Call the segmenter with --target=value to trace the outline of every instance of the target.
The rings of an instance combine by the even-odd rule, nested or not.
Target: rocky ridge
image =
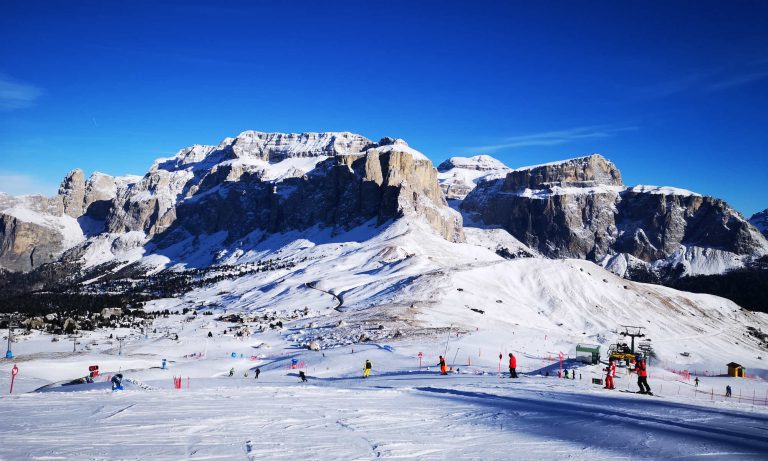
[[[429,159],[399,139],[385,138],[377,143],[353,133],[315,133],[289,134],[246,131],[215,146],[196,145],[181,150],[171,158],[157,160],[143,177],[113,177],[95,172],[87,181],[82,170],[73,170],[63,180],[57,196],[21,199],[5,196],[0,201],[0,266],[13,271],[26,271],[57,258],[68,249],[67,259],[79,259],[96,252],[124,253],[146,246],[154,250],[165,248],[186,239],[208,234],[225,234],[223,242],[229,244],[246,236],[306,229],[316,226],[348,229],[371,220],[378,224],[406,216],[427,221],[436,233],[452,241],[463,241],[461,216],[449,208],[438,186],[436,172]],[[34,219],[11,211],[34,209],[39,216]],[[55,222],[44,227],[39,221]],[[95,257],[108,260],[110,255]]]
[[[484,225],[500,226],[524,243],[550,257],[588,259],[602,264],[621,275],[627,275],[629,270],[673,276],[718,273],[747,264],[752,260],[768,254],[768,241],[745,219],[722,200],[668,187],[643,186],[625,187],[617,166],[600,155],[594,155],[560,162],[512,170],[502,179],[487,181],[478,185],[461,204],[461,210]]]
[[[768,237],[768,209],[759,212],[754,214],[749,220],[750,223],[761,232],[764,236]]]

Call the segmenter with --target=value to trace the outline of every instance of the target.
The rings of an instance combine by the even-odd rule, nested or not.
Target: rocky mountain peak
[[[514,169],[508,173],[504,185],[504,190],[513,191],[524,189],[546,189],[554,187],[574,187],[619,186],[623,185],[620,172],[614,164],[599,154],[590,154],[592,155],[562,161]]]
[[[498,160],[491,156],[483,154],[470,157],[452,157],[442,162],[438,167],[438,171],[442,172],[446,172],[455,168],[468,170],[487,171],[498,171],[503,170],[510,171],[511,169]]]
[[[463,201],[460,208],[485,224],[501,226],[522,242],[550,257],[583,258],[598,262],[617,259],[614,255],[626,255],[625,261],[632,259],[634,265],[647,272],[654,272],[662,268],[672,277],[686,274],[717,273],[740,267],[768,253],[768,241],[737,212],[721,200],[672,187],[640,186],[628,188],[623,185],[620,172],[614,164],[600,155],[595,154],[585,157],[512,170],[504,179],[482,182]]]
[[[59,188],[58,195],[61,197],[64,209],[64,213],[75,218],[83,214],[83,204],[85,193],[85,177],[84,172],[80,169],[74,169],[67,174],[63,180]]]
[[[270,162],[278,162],[287,158],[331,156],[353,154],[358,154],[373,145],[372,141],[362,136],[347,132],[302,133],[300,134],[268,133],[253,131],[245,131],[232,140],[224,149],[231,149],[236,158],[254,158]]]
[[[759,230],[762,234],[768,238],[768,208],[762,211],[754,214],[749,220],[750,223]]]

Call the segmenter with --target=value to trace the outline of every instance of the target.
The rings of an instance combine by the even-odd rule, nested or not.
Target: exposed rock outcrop
[[[598,260],[606,255],[619,233],[615,223],[615,205],[622,189],[620,173],[614,165],[598,154],[561,163],[513,170],[504,178],[483,182],[462,202],[461,209],[474,214],[487,224],[501,226],[522,242],[551,257],[585,258]]]
[[[14,271],[27,271],[42,264],[53,261],[65,251],[83,240],[83,235],[77,222],[74,218],[64,213],[64,206],[60,196],[49,198],[38,196],[13,197],[0,193],[0,267]]]
[[[227,180],[232,174],[229,164],[226,168],[213,170],[201,179],[194,195],[181,202],[174,212],[175,220],[169,231],[157,238],[161,246],[171,244],[187,236],[225,232],[230,240],[238,239],[255,230],[263,230],[271,233],[297,229],[306,229],[316,225],[348,229],[375,218],[378,223],[404,216],[424,219],[444,238],[456,241],[463,239],[461,216],[448,207],[437,183],[436,172],[429,160],[417,153],[410,152],[410,148],[401,141],[384,140],[362,152],[322,157],[321,161],[306,175],[287,177],[277,182],[264,181],[262,171],[248,171],[238,174],[236,181]]]
[[[768,209],[756,213],[750,218],[749,222],[759,230],[764,236],[768,237]]]
[[[58,195],[62,201],[64,213],[71,217],[76,218],[82,215],[83,211],[85,195],[85,185],[84,172],[78,168],[68,173],[62,182],[59,188]]]
[[[551,257],[584,258],[599,262],[618,254],[631,256],[629,263],[652,263],[665,260],[665,264],[676,265],[688,258],[687,270],[724,270],[744,264],[742,256],[759,257],[768,253],[768,242],[737,212],[721,200],[678,189],[649,186],[624,187],[618,168],[602,156],[592,155],[587,157],[510,171],[505,178],[481,183],[463,202],[460,208],[488,225],[501,226],[524,243]]]
[[[39,204],[6,196],[0,200],[0,264],[11,270],[27,270],[55,259],[65,252],[68,261],[87,257],[102,263],[119,254],[128,254],[150,240],[153,248],[163,248],[186,236],[226,232],[227,243],[256,231],[271,233],[319,226],[348,229],[374,218],[378,223],[406,216],[427,221],[439,235],[451,240],[463,240],[461,215],[449,208],[439,188],[435,170],[429,159],[399,139],[386,138],[377,143],[353,133],[316,133],[288,134],[247,131],[234,138],[227,138],[217,146],[196,145],[179,151],[173,158],[157,160],[144,177],[114,177],[96,172],[86,181],[82,170],[73,170],[64,178],[56,198],[39,197]],[[83,240],[89,238],[85,244],[72,248]]]

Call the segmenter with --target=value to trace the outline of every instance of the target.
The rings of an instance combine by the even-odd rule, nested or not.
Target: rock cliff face
[[[438,234],[449,240],[456,241],[464,240],[460,215],[449,209],[437,184],[436,173],[430,161],[412,153],[402,141],[383,140],[364,151],[331,156],[324,155],[315,167],[305,174],[292,175],[277,182],[265,181],[263,170],[233,171],[232,165],[213,170],[201,179],[195,193],[175,207],[173,223],[157,240],[160,246],[169,245],[188,236],[226,232],[229,240],[238,239],[257,229],[271,233],[297,229],[305,229],[317,225],[347,230],[374,218],[378,223],[406,216],[426,219]]]
[[[766,209],[753,215],[750,219],[750,223],[758,229],[764,236],[768,237],[768,209]]]
[[[318,133],[288,134],[247,131],[234,138],[226,138],[217,146],[196,145],[179,151],[174,157],[156,161],[144,177],[114,177],[95,172],[87,181],[82,170],[73,170],[65,178],[56,197],[23,200],[6,196],[0,202],[0,265],[11,270],[28,270],[58,257],[64,252],[88,238],[86,244],[68,253],[69,257],[83,257],[103,247],[120,250],[122,241],[129,241],[128,251],[149,240],[152,248],[163,248],[186,237],[225,232],[228,243],[256,231],[272,233],[318,226],[347,229],[373,219],[379,223],[403,217],[426,220],[439,235],[454,242],[463,240],[461,215],[449,208],[439,187],[434,166],[424,155],[408,146],[404,141],[386,138],[377,143],[352,133]]]
[[[75,245],[83,240],[83,235],[76,220],[64,212],[62,197],[49,198],[38,196],[13,197],[0,193],[0,267],[14,271],[26,271],[40,265],[54,260],[61,255],[63,251]]]
[[[594,155],[556,164],[513,170],[503,178],[482,183],[462,202],[461,209],[477,216],[487,224],[501,226],[524,243],[551,257],[585,258],[598,260],[606,255],[618,235],[614,217],[619,194],[622,190],[620,173],[613,164],[600,156]]]
[[[634,263],[647,263],[645,267],[684,264],[683,272],[692,273],[720,272],[741,265],[746,257],[758,257],[768,254],[768,242],[738,213],[721,200],[696,194],[679,189],[648,186],[624,187],[618,168],[599,154],[587,157],[510,171],[505,178],[482,183],[462,202],[461,209],[488,225],[501,226],[524,243],[551,257],[585,258],[598,262],[617,261],[616,255],[626,255]],[[622,267],[626,270],[628,258],[624,258]]]

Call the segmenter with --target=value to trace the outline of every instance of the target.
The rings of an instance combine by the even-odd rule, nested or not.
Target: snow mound
[[[693,196],[699,197],[702,195],[685,189],[667,186],[639,185],[637,185],[629,189],[630,192],[655,194],[664,195]]]

